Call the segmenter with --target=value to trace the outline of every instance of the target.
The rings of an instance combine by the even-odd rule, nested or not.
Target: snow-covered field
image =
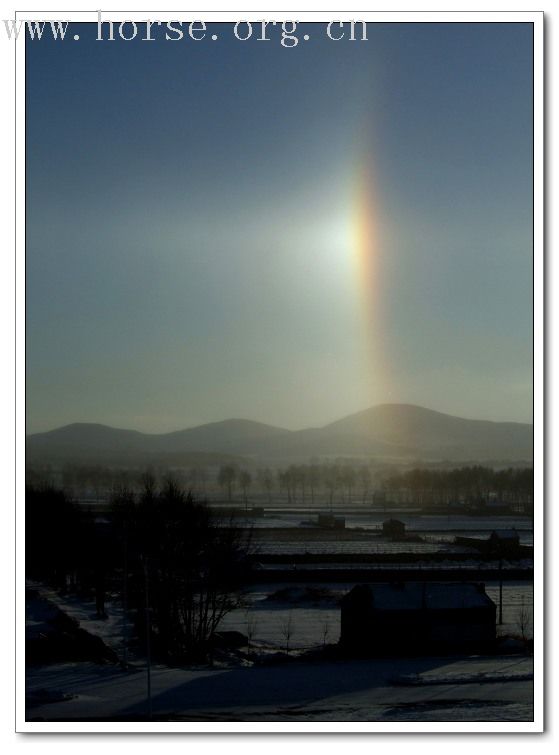
[[[444,551],[456,552],[452,547],[431,543],[414,543],[373,540],[356,541],[352,540],[340,540],[336,542],[329,540],[312,539],[306,540],[287,540],[272,542],[263,542],[256,540],[255,548],[256,554],[277,555],[291,555],[295,556],[307,554],[319,555],[332,554],[338,555],[400,553],[434,553]]]
[[[285,648],[288,623],[290,627],[289,646],[293,649],[309,649],[338,641],[340,632],[340,617],[339,600],[355,583],[324,583],[312,584],[311,593],[305,593],[305,587],[283,583],[251,586],[245,594],[245,606],[234,611],[225,617],[220,626],[220,630],[234,630],[246,635],[250,622],[253,646],[279,650]],[[107,619],[96,619],[94,601],[83,601],[71,596],[62,597],[50,590],[40,587],[41,594],[59,606],[65,613],[79,621],[81,626],[92,634],[98,635],[122,657],[124,631],[131,634],[131,622],[123,623],[121,602],[117,599],[106,603]],[[533,585],[528,582],[504,582],[503,587],[503,625],[497,628],[499,634],[519,634],[520,611],[524,609],[528,619],[527,635],[532,636],[533,628],[530,624],[532,617]],[[499,600],[499,587],[497,582],[487,582],[486,592],[498,606]]]
[[[453,545],[457,535],[485,540],[493,530],[516,528],[521,545],[533,546],[532,520],[526,517],[482,517],[403,514],[400,518],[405,523],[406,533],[413,538],[404,542],[392,542],[382,536],[382,523],[390,514],[345,514],[345,530],[326,530],[308,526],[317,515],[292,512],[238,520],[240,526],[253,527],[255,550],[263,555],[334,555],[365,554],[370,555],[404,553],[425,554],[450,552],[454,553],[467,552],[463,547]],[[414,535],[421,542],[413,542]]]
[[[340,634],[340,610],[338,604],[339,600],[354,584],[312,584],[314,589],[323,590],[324,598],[311,604],[302,596],[298,598],[304,588],[283,584],[256,586],[246,594],[247,608],[237,610],[226,616],[221,625],[222,629],[239,631],[246,635],[249,621],[253,627],[253,643],[280,648],[285,648],[287,627],[290,623],[290,648],[311,648],[324,644],[324,633],[328,643],[337,642]],[[508,583],[503,584],[503,625],[497,628],[499,634],[519,634],[520,611],[523,605],[530,620],[532,616],[533,587],[531,583],[524,582]],[[486,583],[486,592],[498,606],[499,599],[498,582]],[[287,590],[292,594],[292,599],[281,599],[282,591]],[[280,599],[269,599],[278,593]],[[532,636],[532,626],[527,633]]]
[[[193,721],[531,721],[533,717],[532,660],[523,656],[499,657],[395,659],[305,662],[301,659],[277,665],[231,665],[218,668],[170,668],[156,665],[152,674],[154,718]],[[270,516],[253,518],[244,522],[254,527],[259,552],[268,555],[329,554],[468,553],[452,544],[456,534],[485,538],[491,530],[517,527],[522,544],[533,544],[530,519],[521,517],[480,517],[396,515],[405,522],[407,533],[420,535],[425,541],[393,543],[379,536],[381,523],[391,514],[347,514],[345,531],[323,533],[302,525],[309,512],[277,512]],[[288,647],[292,658],[307,650],[338,642],[340,630],[339,600],[354,584],[328,583],[327,570],[332,565],[324,564],[324,582],[310,586],[281,584],[253,585],[245,594],[245,606],[227,615],[219,629],[251,634],[252,658],[264,658]],[[141,718],[146,716],[146,676],[143,658],[130,656],[137,670],[124,671],[114,665],[74,662],[32,667],[27,670],[28,719],[42,720]],[[94,602],[59,596],[40,585],[33,586],[92,634],[97,635],[122,658],[124,636],[131,635],[131,622],[124,620],[119,599],[106,601],[107,620],[96,619]],[[531,582],[505,582],[503,588],[503,625],[497,631],[505,636],[525,633],[532,637],[531,618],[533,590]],[[488,595],[499,604],[498,582],[486,584]],[[40,615],[28,621],[30,632],[40,632],[42,619]],[[477,567],[474,553],[462,565]],[[437,565],[457,567],[457,561],[444,561]]]
[[[473,537],[486,537],[491,531],[515,528],[519,534],[521,543],[528,545],[533,544],[532,523],[530,517],[514,516],[486,516],[480,517],[460,515],[420,515],[413,513],[399,513],[392,511],[381,513],[346,514],[343,509],[336,509],[336,515],[345,517],[346,529],[359,529],[377,532],[381,530],[383,521],[393,516],[404,522],[408,532],[451,539],[460,534]],[[239,519],[239,523],[258,529],[300,528],[302,524],[316,518],[316,513],[301,509],[301,512],[292,512],[267,514],[263,517],[250,517]],[[343,538],[343,530],[339,533]]]
[[[152,669],[152,709],[155,720],[215,721],[529,721],[533,718],[531,658],[514,657],[494,657],[395,659],[286,664],[282,666],[182,669],[157,666]],[[87,663],[68,663],[30,669],[27,676],[28,697],[33,701],[27,712],[27,721],[62,720],[103,720],[114,718],[137,720],[147,717],[146,670],[123,671],[118,668]],[[401,684],[411,674],[414,684]]]
[[[263,659],[286,646],[288,626],[291,660],[277,665],[255,665],[225,662],[221,667],[173,668],[157,665],[152,669],[152,701],[154,718],[163,720],[212,721],[531,721],[533,706],[532,658],[521,656],[347,660],[310,662],[295,658],[303,649],[336,642],[339,635],[339,597],[353,585],[326,584],[309,587],[280,584],[253,587],[246,596],[246,607],[228,615],[221,628],[247,633],[249,616],[253,624],[252,657]],[[124,671],[113,664],[74,662],[31,667],[26,670],[27,720],[143,719],[147,714],[145,661],[133,659],[134,670]],[[30,585],[79,621],[82,627],[99,636],[121,656],[123,625],[120,601],[107,601],[107,620],[96,619],[93,603],[63,597],[38,585]],[[532,587],[528,582],[504,585],[504,632],[514,631],[520,606],[531,606]],[[498,594],[498,584],[486,586],[494,601]]]

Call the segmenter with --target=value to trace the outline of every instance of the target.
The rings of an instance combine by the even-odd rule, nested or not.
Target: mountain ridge
[[[411,404],[380,404],[352,414],[320,427],[291,430],[251,420],[232,419],[209,423],[166,433],[149,433],[112,427],[98,423],[74,423],[42,433],[29,434],[26,438],[28,459],[130,461],[136,459],[139,463],[151,458],[198,453],[244,457],[250,459],[300,461],[318,457],[378,457],[383,459],[468,461],[505,460],[517,462],[531,460],[533,451],[533,425],[526,423],[466,419]]]

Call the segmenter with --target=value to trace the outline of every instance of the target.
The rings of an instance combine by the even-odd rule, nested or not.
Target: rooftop
[[[372,603],[375,608],[385,610],[418,610],[424,607],[433,610],[486,607],[494,603],[485,592],[485,586],[480,583],[431,583],[409,582],[400,583],[365,585],[359,585],[353,588],[342,600],[346,601],[351,596],[356,597],[359,593],[364,597],[367,592]]]
[[[516,540],[520,538],[515,528],[505,530],[493,530],[491,534],[503,540],[508,539],[512,539]]]

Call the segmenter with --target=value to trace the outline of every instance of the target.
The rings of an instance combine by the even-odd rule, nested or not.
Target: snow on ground
[[[362,529],[378,535],[382,527],[382,522],[394,515],[406,524],[406,530],[410,533],[416,533],[429,537],[452,541],[456,535],[466,535],[472,537],[486,538],[491,531],[514,528],[518,531],[521,543],[525,545],[533,545],[532,521],[529,517],[517,516],[485,516],[413,514],[409,512],[400,513],[391,509],[386,512],[347,513],[343,507],[337,507],[333,513],[345,518],[346,530]],[[240,517],[237,523],[257,529],[300,528],[302,524],[316,518],[318,512],[302,508],[300,512],[284,512],[267,513],[265,517]]]
[[[57,606],[70,617],[78,621],[81,627],[91,634],[99,637],[120,656],[123,648],[123,636],[131,637],[133,623],[129,620],[123,624],[123,611],[120,599],[112,599],[108,595],[105,604],[106,615],[104,619],[97,617],[94,597],[88,599],[69,594],[62,594],[40,583],[30,580],[26,580],[26,587],[35,590],[50,603]],[[26,617],[26,627],[29,627],[29,617]]]
[[[312,584],[313,589],[324,592],[326,599],[315,601],[290,599],[273,600],[269,597],[288,589],[295,593],[302,588],[286,583],[252,586],[245,595],[245,607],[236,610],[225,617],[219,628],[223,630],[236,630],[246,635],[250,619],[253,632],[253,643],[258,646],[266,646],[282,650],[286,644],[287,624],[291,625],[290,649],[311,648],[338,641],[340,632],[340,614],[339,599],[353,587],[355,583],[324,583]],[[58,606],[71,617],[76,619],[85,630],[99,637],[121,657],[123,650],[123,636],[122,603],[118,598],[111,600],[109,596],[106,602],[107,619],[96,618],[94,599],[86,600],[71,596],[63,596],[41,585],[29,582],[29,586],[39,590],[44,597]],[[497,629],[500,634],[519,634],[519,615],[523,605],[531,621],[533,588],[530,582],[504,582],[503,587],[503,625]],[[498,582],[490,582],[485,584],[488,595],[498,606],[499,592]],[[132,632],[131,621],[126,624],[129,638]],[[534,627],[528,626],[528,635],[532,636]]]
[[[311,663],[294,662],[285,665],[219,669],[199,668],[182,669],[157,666],[152,669],[152,706],[154,719],[194,721],[485,721],[532,721],[532,662],[527,657],[384,659]],[[27,713],[28,720],[106,720],[110,718],[137,720],[147,717],[146,670],[124,671],[116,667],[82,663],[68,663],[29,669],[27,676],[28,695],[34,700]],[[442,683],[404,686],[393,683],[404,674],[439,676]],[[40,702],[40,689],[44,700],[49,692],[59,702]],[[468,675],[475,681],[464,683],[463,678]],[[489,682],[482,681],[481,673],[487,675]]]
[[[155,718],[190,721],[524,721],[532,720],[533,690],[531,658],[519,656],[385,659],[307,662],[300,659],[277,665],[171,668],[156,664],[152,671],[153,709]],[[140,719],[146,716],[146,669],[143,661],[135,659],[133,669],[126,671],[115,665],[78,662],[29,667],[26,673],[28,720]],[[220,628],[235,629],[246,634],[249,614],[257,624],[252,644],[255,653],[263,654],[285,647],[287,622],[291,621],[290,649],[296,650],[338,641],[339,632],[339,597],[354,585],[333,584],[313,585],[318,594],[305,594],[305,586],[281,585],[254,586],[247,596],[247,608],[230,613]],[[94,603],[60,595],[39,585],[30,585],[74,618],[89,632],[96,634],[120,654],[122,650],[122,611],[120,601],[107,601],[108,620],[96,619]],[[504,584],[506,629],[512,627],[518,606],[531,600],[531,584]],[[487,587],[493,598],[499,587],[495,584]],[[406,678],[414,683],[402,684]]]
[[[291,555],[295,557],[299,555],[309,554],[318,555],[329,555],[333,554],[342,555],[364,554],[369,555],[377,554],[396,553],[400,554],[409,553],[420,554],[424,553],[428,554],[442,552],[467,552],[464,548],[457,550],[451,545],[441,545],[437,543],[419,543],[364,540],[365,541],[346,540],[340,539],[334,543],[330,540],[287,540],[271,542],[255,541],[256,554],[269,555]]]
[[[290,569],[300,571],[310,570],[315,571],[320,569],[327,570],[360,570],[364,569],[378,571],[389,570],[393,571],[401,569],[409,571],[411,567],[419,572],[417,579],[421,579],[421,570],[447,570],[457,569],[466,571],[481,570],[487,569],[497,571],[499,564],[498,560],[479,561],[472,557],[472,552],[468,550],[469,558],[462,560],[455,560],[445,559],[436,561],[416,560],[412,562],[394,561],[379,563],[359,563],[353,562],[345,563],[341,561],[321,563],[293,563],[289,564],[273,562],[269,563],[260,563],[258,568],[263,571],[273,571],[279,569]],[[502,564],[504,572],[511,569],[533,570],[533,559],[503,560]],[[457,553],[458,549],[453,549],[451,553]]]
[[[340,634],[340,616],[339,599],[355,585],[353,584],[319,583],[313,584],[313,588],[321,589],[331,596],[329,600],[317,602],[313,605],[307,600],[304,604],[294,600],[270,600],[269,596],[295,586],[285,583],[253,587],[246,595],[247,607],[233,612],[224,618],[220,628],[225,630],[236,630],[246,635],[249,619],[254,627],[254,642],[283,648],[286,642],[285,635],[287,624],[291,619],[291,629],[290,648],[308,648],[324,644],[324,631],[327,631],[327,643],[337,642]],[[504,582],[503,587],[503,625],[497,629],[500,634],[519,634],[519,614],[523,604],[531,617],[533,588],[530,582]],[[499,594],[498,582],[486,583],[486,592],[498,606]],[[528,633],[532,637],[533,630],[530,625]]]

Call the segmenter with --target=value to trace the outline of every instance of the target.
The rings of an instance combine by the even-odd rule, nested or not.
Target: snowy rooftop
[[[517,540],[519,539],[519,535],[515,528],[505,530],[503,529],[497,530],[493,530],[491,534],[497,537],[502,540],[510,539]]]
[[[473,583],[429,583],[409,582],[401,583],[362,585],[353,590],[360,590],[367,589],[375,608],[387,610],[417,610],[423,607],[430,609],[447,609],[485,607],[493,603],[487,595],[483,584]],[[346,597],[351,596],[352,590]]]

